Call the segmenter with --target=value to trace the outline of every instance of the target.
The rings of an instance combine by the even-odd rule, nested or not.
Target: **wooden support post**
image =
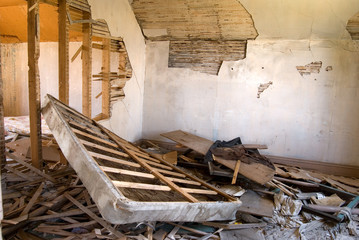
[[[3,172],[6,163],[5,150],[5,138],[4,119],[4,113],[3,94],[3,86],[2,71],[1,52],[0,53],[0,158],[1,168],[1,172]]]
[[[40,79],[38,63],[39,58],[40,54],[40,48],[39,44],[40,38],[39,6],[39,5],[37,0],[28,0],[28,11],[27,15],[28,17],[27,21],[28,47],[28,65],[29,69],[28,74],[29,100],[30,124],[31,152],[32,162],[35,167],[40,168],[42,167],[41,123],[41,111],[40,88]]]
[[[0,49],[0,162],[1,166],[0,179],[0,190],[2,193],[1,180],[1,174],[3,171],[6,164],[5,147],[5,139],[4,120],[4,114],[3,95],[3,87],[2,72],[1,67],[2,69],[1,54],[1,46]],[[0,197],[0,221],[4,220],[3,219],[3,205],[2,194]],[[2,230],[0,230],[0,233],[2,237]],[[0,224],[0,228],[2,228],[2,224]]]
[[[102,71],[103,75],[102,86],[102,114],[103,118],[107,118],[110,117],[110,88],[111,90],[110,81],[110,46],[111,40],[107,38],[103,38],[102,62]]]
[[[91,94],[92,90],[91,86],[92,68],[92,40],[91,27],[91,23],[84,23],[83,26],[83,32],[82,65],[82,113],[86,116],[90,118],[91,118]],[[84,19],[91,19],[91,17],[90,13],[88,13],[84,12]]]
[[[58,48],[59,54],[59,100],[63,102],[68,105],[69,103],[69,22],[67,18],[67,13],[69,9],[68,5],[66,0],[59,0],[58,15],[58,29],[59,29],[58,33],[59,41]]]

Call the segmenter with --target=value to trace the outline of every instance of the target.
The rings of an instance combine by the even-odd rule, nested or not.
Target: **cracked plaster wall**
[[[227,140],[240,136],[245,143],[254,143],[267,144],[269,149],[261,152],[267,154],[359,166],[359,110],[358,106],[359,96],[359,44],[351,39],[345,29],[346,21],[359,10],[359,1],[349,1],[344,4],[340,1],[332,0],[314,2],[310,1],[271,1],[271,4],[261,0],[242,0],[243,4],[252,15],[259,34],[256,40],[248,42],[246,59],[232,62],[224,62],[217,77],[185,69],[168,68],[168,42],[147,42],[147,54],[143,124],[143,137],[148,138],[158,138],[159,133],[180,129],[214,140],[218,139]],[[301,76],[296,67],[305,65],[320,60],[323,65],[320,72]],[[262,83],[274,82],[257,98],[258,88]],[[332,71],[325,71],[326,66],[332,66]]]

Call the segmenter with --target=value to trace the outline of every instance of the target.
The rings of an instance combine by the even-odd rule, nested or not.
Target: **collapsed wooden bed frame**
[[[160,158],[153,156],[116,135],[99,124],[59,101],[50,95],[47,94],[42,112],[45,119],[64,155],[77,173],[86,188],[97,205],[103,217],[108,221],[114,224],[120,224],[147,221],[197,221],[195,222],[234,219],[235,215],[241,204],[239,200],[221,191],[209,184],[168,163]]]

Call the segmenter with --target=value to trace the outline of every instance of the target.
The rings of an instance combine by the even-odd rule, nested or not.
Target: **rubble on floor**
[[[167,166],[166,172],[178,171],[186,177],[174,176],[152,183],[144,182],[140,175],[150,177],[151,173],[143,167],[122,169],[117,166],[108,166],[104,159],[97,158],[100,153],[104,155],[104,147],[99,142],[106,140],[102,135],[95,141],[90,140],[95,134],[104,134],[107,130],[89,122],[76,125],[80,117],[64,107],[61,111],[67,114],[67,118],[76,135],[87,133],[87,137],[76,140],[87,146],[85,154],[92,151],[92,155],[100,169],[107,173],[110,180],[122,182],[118,189],[126,194],[129,201],[146,199],[151,204],[171,205],[171,201],[158,202],[162,197],[162,192],[176,196],[175,201],[179,199],[179,193],[171,189],[165,191],[153,189],[154,185],[161,186],[169,179],[198,182],[203,188],[196,187],[207,194],[190,194],[197,199],[212,198],[216,205],[225,207],[230,202],[223,202],[224,196],[242,203],[233,211],[233,218],[214,220],[210,218],[197,221],[194,217],[190,219],[171,221],[158,221],[158,216],[155,209],[153,217],[147,215],[143,221],[134,222],[125,218],[126,223],[116,224],[101,213],[108,214],[101,210],[101,194],[92,198],[97,182],[92,181],[90,186],[83,181],[96,177],[97,172],[89,176],[79,175],[79,166],[84,168],[84,162],[69,160],[71,167],[67,162],[63,154],[64,150],[57,139],[51,138],[43,140],[44,154],[44,165],[42,171],[31,166],[29,138],[22,135],[11,135],[6,144],[6,153],[7,161],[1,176],[4,217],[2,224],[2,233],[5,239],[139,239],[143,240],[198,239],[353,239],[359,239],[359,210],[357,206],[359,202],[359,179],[337,176],[301,169],[297,167],[275,164],[273,176],[263,184],[243,176],[239,170],[242,162],[233,169],[225,167],[219,161],[205,162],[205,150],[192,149],[183,144],[144,140],[131,144],[121,138],[113,138],[111,142],[131,147],[129,152],[132,156],[146,156],[145,160],[157,159],[156,168]],[[235,149],[215,151],[223,160],[237,162],[236,154],[249,153],[237,145]],[[124,187],[124,179],[114,179],[130,173],[139,175],[130,179],[134,181]],[[264,145],[240,144],[245,148],[254,149],[258,157],[259,152],[257,148],[264,148]],[[118,152],[124,149],[118,146],[110,148],[114,154],[107,158],[113,160]],[[181,199],[183,204],[193,204],[187,199]],[[139,164],[126,157],[121,160]],[[213,145],[202,145],[208,150]],[[217,190],[216,195],[207,193]],[[140,185],[141,189],[132,187]],[[149,190],[152,194],[144,194]],[[180,189],[187,189],[181,185]],[[203,212],[210,210],[203,208]],[[138,152],[133,155],[131,151]],[[75,150],[76,155],[81,155]],[[216,196],[221,192],[221,197]]]

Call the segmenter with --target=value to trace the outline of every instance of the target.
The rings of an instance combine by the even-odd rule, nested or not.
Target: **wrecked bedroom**
[[[303,240],[320,239],[343,240],[359,238],[359,0],[281,1],[277,0],[0,0],[0,129],[1,189],[0,207],[1,239],[17,240],[66,239],[190,240],[282,239]]]

